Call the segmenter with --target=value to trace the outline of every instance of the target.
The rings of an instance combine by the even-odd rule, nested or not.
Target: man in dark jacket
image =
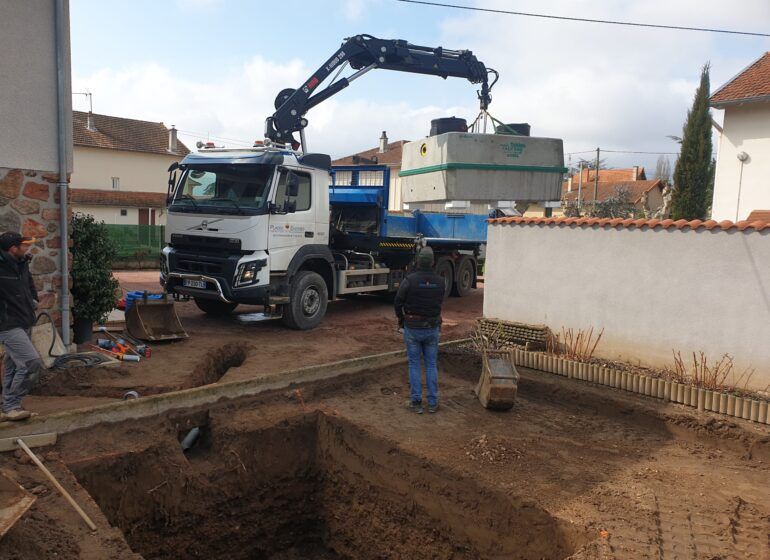
[[[405,278],[400,286],[395,299],[395,311],[400,323],[403,327],[409,365],[409,377],[411,392],[408,408],[419,414],[423,413],[422,398],[421,361],[425,361],[428,408],[429,413],[435,413],[438,409],[438,374],[437,365],[441,318],[441,308],[444,298],[445,280],[433,271],[434,255],[431,247],[424,247],[416,257],[416,270]]]
[[[37,306],[37,292],[29,268],[31,257],[27,252],[30,244],[34,242],[34,238],[24,237],[15,232],[7,232],[0,235],[0,343],[4,345],[5,353],[2,389],[2,420],[24,420],[32,415],[21,407],[21,400],[28,392],[43,368],[41,359],[30,339],[30,332],[35,320],[35,310]]]

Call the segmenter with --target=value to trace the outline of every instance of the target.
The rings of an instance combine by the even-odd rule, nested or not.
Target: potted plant
[[[112,274],[112,263],[116,255],[116,249],[108,234],[103,222],[97,222],[92,215],[76,213],[71,220],[71,236],[73,243],[73,259],[71,268],[74,324],[74,341],[79,344],[89,342],[92,338],[93,324],[102,323],[117,304],[119,284]]]

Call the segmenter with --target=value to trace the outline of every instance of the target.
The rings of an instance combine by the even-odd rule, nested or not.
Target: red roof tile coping
[[[683,219],[675,221],[671,219],[662,220],[654,219],[631,219],[616,218],[612,219],[588,218],[545,218],[533,217],[529,218],[521,217],[504,217],[487,220],[492,225],[510,224],[515,225],[551,225],[563,227],[583,226],[619,229],[644,228],[653,229],[659,227],[666,230],[671,229],[682,230],[686,228],[693,231],[704,230],[710,231],[715,229],[725,231],[736,228],[740,231],[757,231],[770,230],[770,222],[761,220],[746,220],[735,223],[727,220],[718,223],[713,220],[702,221],[697,219],[689,221]]]

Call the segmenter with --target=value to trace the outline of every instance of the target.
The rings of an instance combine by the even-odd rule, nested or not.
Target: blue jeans
[[[0,344],[4,344],[5,352],[4,367],[2,389],[2,412],[9,412],[21,408],[21,402],[23,397],[28,394],[33,381],[39,376],[43,368],[39,355],[30,339],[29,332],[18,327],[10,330],[0,332]]]
[[[433,328],[404,328],[404,337],[406,345],[409,368],[409,378],[412,402],[422,402],[421,358],[425,361],[427,392],[428,404],[432,406],[438,404],[438,373],[437,364],[440,327]]]

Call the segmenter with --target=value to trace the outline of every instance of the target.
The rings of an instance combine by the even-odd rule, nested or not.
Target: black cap
[[[25,237],[17,232],[12,232],[8,231],[0,235],[0,249],[7,251],[11,248],[23,244],[28,244],[33,243],[37,240],[33,237]]]

